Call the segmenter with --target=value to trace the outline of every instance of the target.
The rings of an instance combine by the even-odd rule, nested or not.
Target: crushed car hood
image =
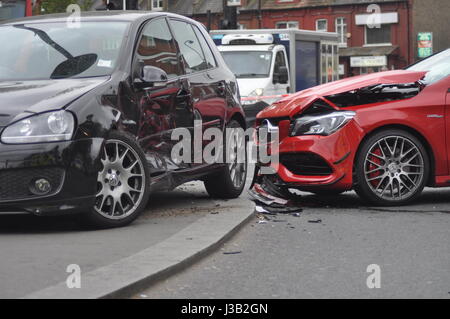
[[[381,84],[401,84],[414,83],[424,78],[427,72],[420,72],[400,70],[391,71],[375,73],[367,75],[353,77],[346,79],[329,83],[311,88],[297,93],[283,99],[262,111],[258,114],[257,118],[275,118],[292,117],[303,111],[307,107],[314,101],[325,97]]]
[[[16,120],[19,115],[25,115],[31,113],[37,113],[64,108],[88,92],[109,79],[109,77],[100,77],[98,78],[70,79],[50,80],[28,81],[12,81],[0,82],[0,127],[3,127]]]

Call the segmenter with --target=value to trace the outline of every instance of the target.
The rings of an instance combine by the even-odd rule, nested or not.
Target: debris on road
[[[255,204],[255,212],[259,214],[273,215],[284,214],[292,215],[296,217],[300,217],[300,213],[304,210],[299,207],[300,195],[289,190],[278,186],[272,181],[270,176],[266,175],[261,175],[255,174],[254,180],[252,184],[252,187],[248,192],[252,200]]]
[[[316,219],[318,220],[308,220],[308,223],[316,223],[317,224],[322,223],[322,220],[320,219]]]
[[[224,255],[233,255],[240,254],[243,252],[241,251],[232,251],[230,252],[223,252]]]

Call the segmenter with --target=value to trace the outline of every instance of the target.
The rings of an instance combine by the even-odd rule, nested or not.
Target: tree
[[[72,4],[76,4],[80,5],[81,10],[84,11],[89,10],[92,5],[92,0],[43,0],[40,2],[41,12],[42,14],[63,13],[67,12],[66,11],[68,6]]]

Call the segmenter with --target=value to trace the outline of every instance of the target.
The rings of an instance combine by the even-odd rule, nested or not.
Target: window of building
[[[338,17],[337,19],[336,17],[336,32],[338,33],[339,37],[339,46],[342,47],[347,47],[347,26],[346,19],[342,17]]]
[[[328,30],[328,21],[325,19],[320,19],[316,20],[316,31],[322,31],[327,32]]]
[[[299,29],[299,22],[297,21],[281,21],[276,23],[276,28],[279,29]]]
[[[181,74],[178,61],[176,45],[170,31],[167,23],[165,19],[158,19],[147,24],[143,29],[137,50],[137,57],[139,61],[143,61],[144,65],[149,65],[160,68],[166,72],[170,78]]]
[[[157,11],[162,11],[164,8],[164,0],[152,0],[152,10]]]
[[[366,31],[366,45],[391,45],[391,24],[382,24],[380,28],[370,28],[367,26],[365,27]]]
[[[205,70],[209,68],[209,64],[207,60],[204,55],[202,47],[196,35],[192,25],[183,21],[171,20],[171,26],[174,32],[174,37],[177,42],[180,49],[181,57],[184,63],[185,67],[186,73],[189,74],[196,72]]]

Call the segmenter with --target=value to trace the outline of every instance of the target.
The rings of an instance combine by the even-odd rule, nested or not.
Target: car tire
[[[231,139],[228,142],[224,137],[225,143],[223,144],[228,145],[233,144],[234,150],[235,151],[240,147],[244,146],[245,158],[245,163],[238,163],[236,158],[236,162],[230,163],[225,166],[217,173],[207,176],[204,180],[205,187],[209,195],[214,198],[225,199],[231,199],[239,197],[242,193],[246,182],[247,172],[247,157],[245,136],[242,136],[244,144],[236,145],[234,143],[238,144],[242,142],[242,140],[237,142]],[[238,122],[233,120],[227,126],[228,129],[238,129],[243,127]],[[226,136],[225,132],[224,136]],[[225,149],[227,149],[227,145]]]
[[[362,145],[356,158],[354,175],[355,179],[354,189],[360,197],[372,205],[381,206],[398,206],[405,205],[413,201],[420,195],[427,183],[430,171],[430,163],[428,154],[422,142],[414,135],[402,130],[394,129],[388,129],[379,132],[368,138]]]
[[[116,131],[112,131],[109,135],[105,142],[101,152],[101,166],[98,173],[98,178],[96,200],[95,204],[91,211],[83,215],[84,222],[93,227],[98,228],[111,228],[127,226],[137,218],[146,207],[150,193],[150,177],[149,168],[146,162],[145,156],[135,139],[130,134]]]

